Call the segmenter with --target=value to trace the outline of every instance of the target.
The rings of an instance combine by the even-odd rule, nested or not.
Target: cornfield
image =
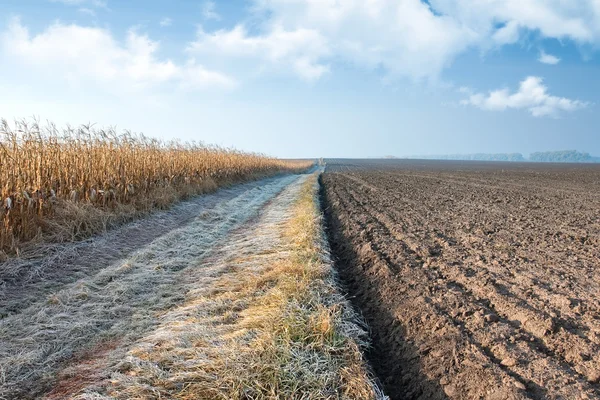
[[[312,163],[304,161],[286,161],[198,143],[165,142],[129,132],[117,133],[114,128],[97,129],[90,125],[60,129],[49,123],[42,128],[38,122],[18,121],[11,125],[5,120],[1,120],[0,128],[0,255],[17,252],[22,244],[37,238],[49,237],[53,240],[72,240],[100,231],[110,225],[155,208],[163,208],[180,199],[215,189],[219,186],[283,172],[307,169]]]

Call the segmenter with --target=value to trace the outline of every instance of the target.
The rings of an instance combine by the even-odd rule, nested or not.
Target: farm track
[[[220,189],[217,193],[202,195],[175,205],[168,210],[154,213],[144,218],[127,224],[90,239],[74,243],[41,245],[36,245],[26,250],[22,256],[0,264],[0,318],[8,316],[37,301],[39,297],[55,291],[65,285],[93,275],[110,263],[120,260],[165,234],[188,224],[196,218],[199,214],[208,210],[218,209],[232,201],[250,201],[265,188],[270,188],[273,183],[280,181],[281,177],[264,179]]]
[[[0,266],[4,278],[0,291],[0,399],[38,398],[50,390],[69,360],[76,359],[86,360],[87,352],[92,350],[99,360],[115,354],[122,356],[135,342],[159,327],[160,317],[186,301],[186,294],[218,272],[205,264],[216,250],[226,245],[232,234],[241,230],[267,208],[273,207],[272,201],[286,188],[300,185],[305,176],[287,175],[237,186],[176,205],[169,211],[156,214],[85,242],[49,247],[36,257],[11,261]],[[278,208],[288,207],[294,196],[288,195],[277,203]]]
[[[600,302],[596,296],[600,287],[600,218],[600,169],[592,167],[574,167],[406,162],[395,165],[389,163],[330,162],[322,181],[332,245],[341,275],[357,308],[361,310],[373,330],[374,348],[370,357],[389,395],[393,398],[583,399],[600,397]]]

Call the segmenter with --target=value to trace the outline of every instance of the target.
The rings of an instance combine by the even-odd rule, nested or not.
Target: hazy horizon
[[[186,2],[88,0],[5,0],[0,8],[0,91],[0,116],[10,120],[34,115],[61,125],[93,122],[100,126],[115,126],[159,138],[193,140],[286,158],[332,157],[361,158],[393,156],[489,153],[529,153],[573,149],[600,157],[598,98],[599,86],[600,7],[592,0],[569,2],[533,0],[524,5],[511,0],[474,4],[460,0],[375,0],[371,1],[249,0]]]

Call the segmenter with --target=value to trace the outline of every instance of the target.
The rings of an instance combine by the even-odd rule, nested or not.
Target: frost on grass
[[[154,213],[144,218],[108,231],[91,239],[73,243],[57,243],[39,244],[26,249],[20,258],[14,258],[0,264],[0,318],[19,312],[36,301],[41,297],[55,292],[65,285],[91,276],[111,264],[117,262],[150,244],[154,240],[170,232],[183,227],[200,215],[208,216],[220,208],[227,210],[226,204],[234,200],[241,204],[256,196],[262,196],[263,191],[269,191],[271,187],[279,178],[268,178],[222,189],[215,193],[195,197],[187,201],[179,203],[168,210]],[[281,190],[282,186],[277,186],[277,190]]]
[[[210,268],[205,268],[202,262],[220,242],[227,239],[229,233],[253,218],[263,206],[284,188],[298,178],[294,175],[264,181],[262,186],[249,186],[238,195],[225,199],[202,211],[186,224],[154,239],[126,258],[106,263],[99,252],[95,264],[88,267],[96,273],[60,287],[52,287],[53,283],[43,279],[27,287],[26,306],[0,320],[0,337],[2,341],[0,348],[0,399],[37,397],[53,384],[57,373],[67,360],[81,361],[96,347],[101,354],[109,342],[115,348],[107,353],[109,366],[126,357],[126,347],[154,329],[159,323],[162,314],[185,301],[187,293],[195,287],[202,286],[202,281],[216,272]],[[136,241],[138,237],[135,232],[119,239]],[[66,370],[70,374],[78,374],[74,370],[67,365]],[[30,300],[38,294],[36,301]],[[93,353],[86,358],[94,358]],[[99,246],[107,245],[100,241]]]
[[[113,398],[244,399],[291,398],[314,399],[342,398],[363,399],[384,398],[371,381],[360,351],[366,344],[366,333],[346,301],[337,291],[325,241],[323,240],[316,200],[316,176],[296,181],[271,202],[264,212],[250,225],[234,232],[222,246],[187,277],[190,284],[185,303],[160,315],[158,327],[136,342],[107,372],[104,380],[79,391],[79,399]]]

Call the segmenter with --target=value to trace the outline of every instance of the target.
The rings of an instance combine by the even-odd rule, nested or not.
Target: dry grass
[[[181,353],[164,347],[167,342],[173,342],[176,348],[182,346],[197,333],[193,325],[186,325],[190,319],[184,303],[197,299],[201,291],[209,288],[211,280],[220,274],[220,265],[213,265],[213,255],[225,245],[224,253],[238,256],[240,247],[228,247],[234,236],[246,239],[246,225],[265,207],[269,210],[284,189],[305,176],[285,175],[242,185],[175,205],[169,210],[110,231],[105,235],[83,242],[61,245],[57,259],[42,262],[50,262],[40,273],[18,282],[11,291],[11,283],[0,285],[0,399],[37,399],[50,390],[60,399],[70,398],[65,392],[74,393],[80,388],[126,368],[123,364],[131,346],[141,343],[139,353],[144,354],[147,335],[155,342],[157,351],[164,352],[164,357],[176,359]],[[169,361],[155,366],[145,363],[152,370],[165,374],[161,367],[168,368]],[[177,222],[178,217],[189,216],[185,223]],[[199,305],[199,312],[213,312]],[[62,267],[67,276],[58,276]],[[249,251],[254,254],[256,247],[250,247]]]
[[[197,143],[163,142],[127,132],[119,134],[113,129],[101,130],[88,126],[60,130],[50,124],[41,128],[37,122],[17,121],[11,126],[3,119],[0,123],[0,258],[8,253],[18,252],[23,243],[43,237],[53,241],[67,241],[89,236],[154,208],[164,208],[176,201],[189,196],[211,191],[220,186],[283,172],[307,169],[311,163],[302,161],[290,162]]]
[[[367,345],[365,332],[357,323],[358,319],[338,292],[322,231],[317,199],[316,175],[305,183],[285,232],[285,239],[292,243],[291,257],[267,274],[258,278],[255,288],[259,289],[266,282],[272,282],[272,288],[247,310],[245,323],[259,331],[242,365],[244,371],[249,371],[248,375],[238,378],[237,389],[227,396],[244,398],[252,386],[257,398],[279,398],[326,399],[330,398],[369,399],[381,397],[372,383],[365,367],[361,350]]]
[[[284,232],[284,241],[292,244],[287,256],[268,269],[248,277],[234,286],[235,295],[221,294],[217,296],[229,298],[233,310],[244,302],[244,309],[239,314],[235,329],[230,332],[231,340],[227,340],[228,354],[213,361],[203,373],[214,373],[215,379],[190,384],[183,399],[191,399],[200,394],[200,398],[249,399],[374,399],[381,396],[371,381],[363,360],[361,348],[367,345],[365,332],[357,323],[358,319],[337,290],[321,231],[320,213],[316,201],[316,175],[304,184]],[[225,286],[231,285],[231,279],[227,279]]]
[[[243,230],[230,238],[229,243],[205,267],[214,270],[214,278],[205,281],[187,294],[187,302],[162,316],[159,327],[135,344],[114,368],[108,380],[79,391],[78,399],[368,399],[385,399],[374,383],[364,362],[361,350],[368,345],[366,331],[346,300],[338,292],[322,229],[317,197],[317,175],[312,175],[302,183],[291,187],[274,201],[252,231]]]

